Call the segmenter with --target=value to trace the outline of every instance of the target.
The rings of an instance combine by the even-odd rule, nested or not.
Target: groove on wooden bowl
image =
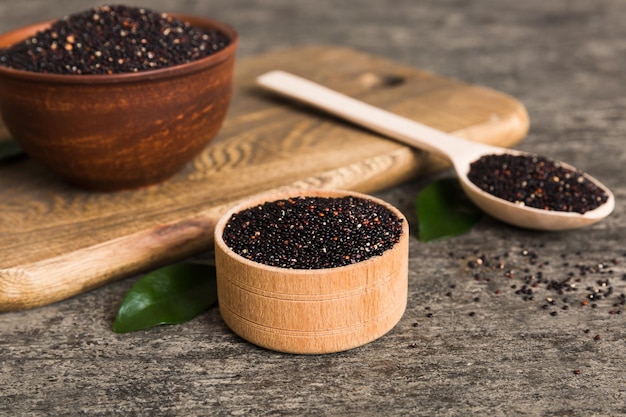
[[[320,190],[295,190],[279,193],[274,193],[252,199],[229,210],[218,222],[215,231],[215,245],[219,308],[224,321],[239,336],[261,347],[282,352],[301,354],[317,354],[337,352],[361,346],[384,335],[398,323],[406,308],[408,279],[408,223],[398,209],[379,199],[356,192]],[[270,266],[251,261],[235,253],[223,240],[223,232],[226,224],[232,215],[243,210],[264,203],[292,197],[342,197],[347,195],[368,199],[386,207],[402,220],[402,234],[399,242],[381,255],[347,266],[323,269],[290,269]]]

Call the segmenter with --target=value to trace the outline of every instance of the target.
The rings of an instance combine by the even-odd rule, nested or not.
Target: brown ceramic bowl
[[[168,68],[134,73],[106,75],[78,75],[48,74],[17,70],[0,66],[0,112],[10,133],[27,154],[68,181],[83,188],[105,191],[134,188],[157,183],[170,178],[198,154],[218,132],[229,107],[232,91],[232,80],[238,36],[235,30],[221,22],[198,17],[173,15],[197,27],[219,30],[232,41],[225,49],[197,61]],[[0,35],[0,48],[10,46],[49,26],[53,22],[44,22],[17,29]]]

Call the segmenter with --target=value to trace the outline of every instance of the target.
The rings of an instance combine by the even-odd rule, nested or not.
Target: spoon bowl
[[[455,170],[462,187],[472,201],[485,212],[502,221],[520,227],[541,230],[567,230],[588,226],[605,218],[614,210],[615,200],[611,191],[597,180],[586,173],[582,175],[606,193],[608,199],[599,206],[583,213],[541,209],[527,206],[509,201],[482,190],[468,178],[471,164],[483,156],[496,154],[525,155],[533,155],[525,152],[467,141],[352,98],[313,82],[283,71],[271,71],[258,77],[257,82],[260,86],[285,96],[298,100],[410,146],[432,153],[450,162]],[[573,171],[577,170],[572,166],[559,162],[560,166]]]

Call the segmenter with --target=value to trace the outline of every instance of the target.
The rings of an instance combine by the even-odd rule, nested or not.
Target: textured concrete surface
[[[0,415],[146,415],[192,416],[197,415],[442,415],[609,416],[626,415],[626,319],[619,295],[626,292],[625,184],[626,90],[626,2],[619,0],[531,0],[357,1],[251,0],[174,1],[160,0],[140,4],[154,9],[207,15],[230,22],[241,32],[241,56],[297,45],[319,43],[343,45],[395,59],[406,64],[504,91],[520,99],[528,108],[532,123],[530,135],[519,147],[564,160],[595,175],[614,190],[618,203],[614,214],[605,221],[587,229],[563,233],[543,233],[520,230],[486,218],[466,236],[428,244],[411,241],[409,305],[403,319],[391,333],[369,345],[343,353],[321,356],[292,356],[262,350],[236,337],[225,327],[216,308],[186,324],[117,336],[110,329],[119,301],[137,278],[128,279],[61,303],[29,311],[0,314]],[[0,30],[77,11],[100,2],[24,0],[0,2]],[[377,194],[402,209],[416,227],[411,201],[427,181],[420,180]],[[559,294],[559,282],[569,279],[578,289]],[[555,283],[531,286],[539,277]],[[528,280],[532,295],[523,288]]]

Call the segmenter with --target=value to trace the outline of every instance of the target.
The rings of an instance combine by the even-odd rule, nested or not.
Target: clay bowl
[[[215,245],[219,307],[225,323],[238,335],[250,342],[267,349],[294,354],[323,354],[346,350],[366,344],[384,335],[394,327],[403,315],[407,304],[408,252],[409,233],[407,221],[398,210],[384,201],[362,194],[343,191],[313,191],[309,190],[269,194],[243,203],[226,212],[216,225]],[[223,240],[224,229],[233,214],[266,202],[301,196],[341,197],[351,195],[372,200],[390,210],[403,221],[402,235],[399,242],[382,254],[352,265],[323,269],[290,269],[270,266],[252,261],[234,252]]]
[[[219,30],[232,41],[225,49],[197,61],[168,68],[133,73],[105,75],[78,75],[48,74],[17,70],[0,66],[0,112],[11,135],[28,155],[69,182],[87,189],[107,191],[135,188],[161,182],[171,177],[202,150],[220,129],[231,99],[233,70],[238,37],[237,32],[224,23],[199,17],[172,15],[197,27]],[[52,22],[45,22],[20,28],[0,35],[0,48],[12,45],[48,27]]]

